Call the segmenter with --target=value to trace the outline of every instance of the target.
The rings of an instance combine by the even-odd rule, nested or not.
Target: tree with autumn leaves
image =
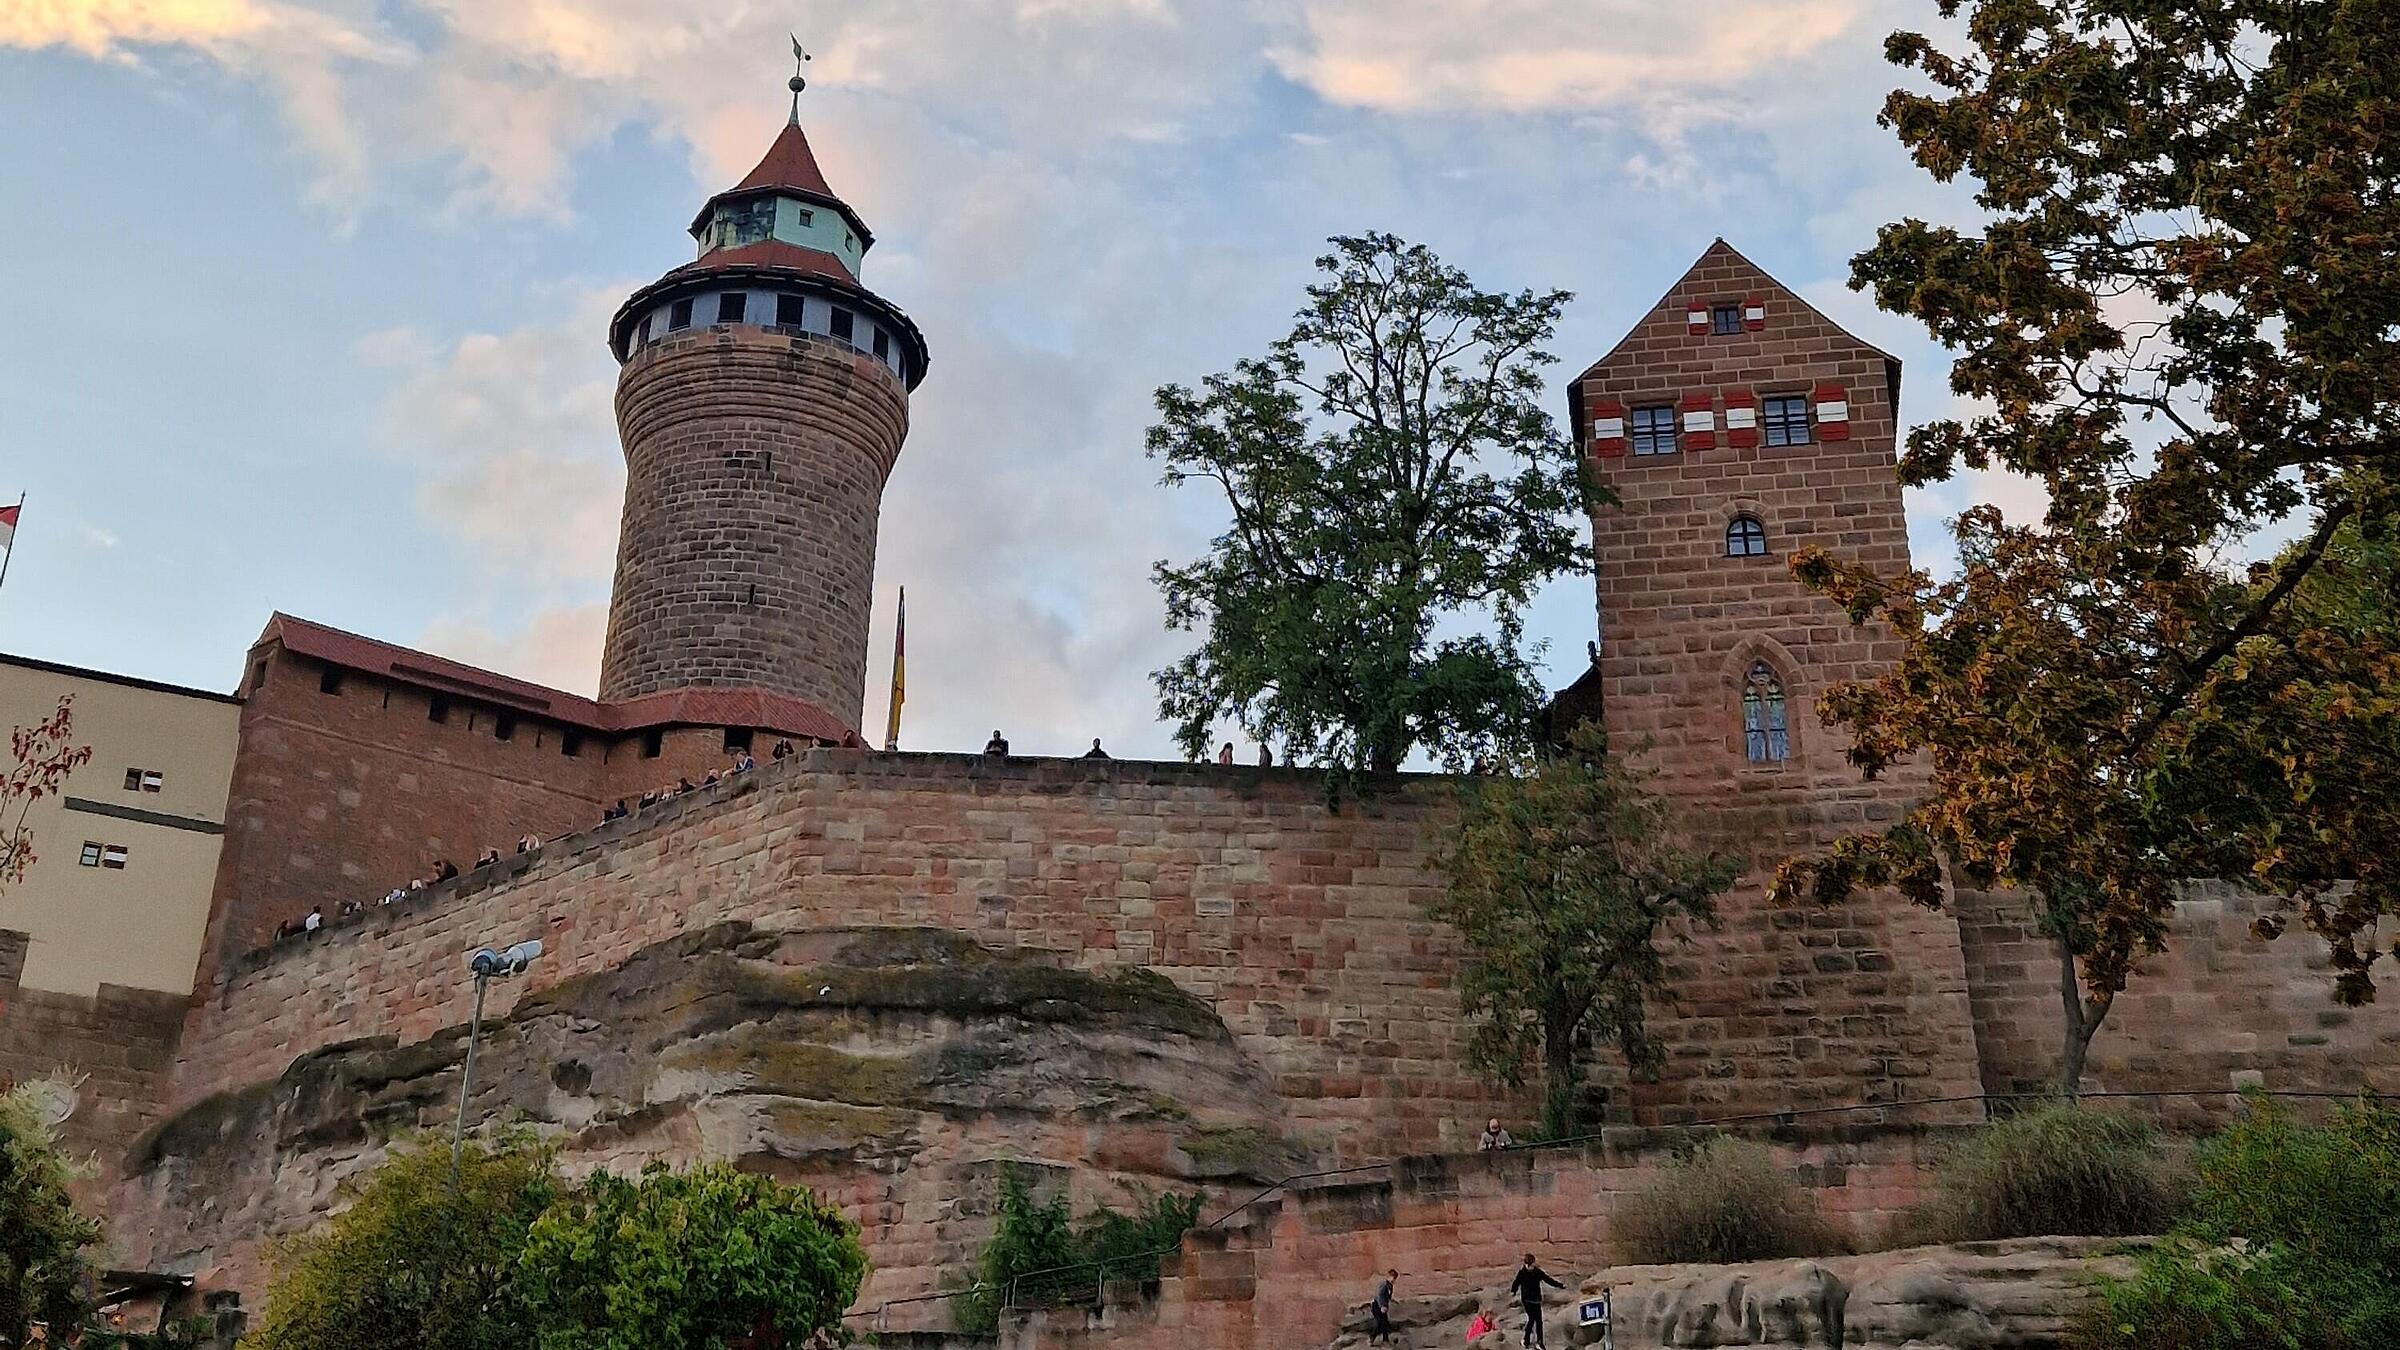
[[[5,777],[0,779],[0,891],[22,880],[36,858],[33,835],[27,823],[34,802],[62,793],[68,776],[91,758],[91,747],[72,742],[72,695],[62,696],[49,717],[33,725],[14,727],[11,740],[11,757]]]
[[[2037,896],[2059,948],[2068,1033],[2062,1088],[2074,1092],[2083,1049],[2140,955],[2162,945],[2180,890],[2191,878],[2225,878],[2283,899],[2262,936],[2296,922],[2329,948],[2335,997],[2368,1001],[2400,892],[2400,641],[2392,622],[2400,401],[2400,7],[2383,0],[1941,0],[1943,16],[1965,18],[1957,41],[1896,33],[1887,53],[1925,83],[1890,95],[1882,118],[1934,178],[1972,177],[1986,220],[1971,230],[1902,220],[1854,260],[1854,282],[1955,350],[1952,385],[1975,409],[1913,431],[1900,464],[1907,484],[1942,482],[1963,466],[2025,474],[2047,491],[2044,519],[2020,524],[1977,506],[1955,522],[1961,567],[1953,579],[1881,575],[1818,547],[1795,555],[1794,573],[1862,619],[1888,621],[1905,647],[1884,675],[1828,690],[1820,709],[1870,776],[1912,757],[1930,765],[1931,790],[1898,824],[1786,863],[1773,884],[1779,899],[1834,902],[1864,886],[1894,885],[1923,904],[1941,903],[1945,878]]]

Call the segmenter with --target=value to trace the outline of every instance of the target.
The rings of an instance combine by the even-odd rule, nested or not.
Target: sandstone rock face
[[[1207,1006],[1146,971],[1099,976],[1057,968],[1032,951],[992,951],[957,933],[927,929],[852,929],[773,933],[730,922],[641,950],[615,969],[537,992],[485,1027],[468,1118],[479,1132],[521,1126],[555,1139],[570,1170],[716,1157],[816,1187],[860,1222],[876,1267],[862,1305],[924,1292],[969,1265],[989,1229],[989,1204],[1009,1166],[1029,1166],[1083,1202],[1122,1199],[1125,1191],[1276,1177],[1313,1159],[1286,1139],[1273,1086]],[[373,1039],[307,1055],[277,1080],[206,1100],[164,1123],[138,1149],[119,1197],[118,1233],[147,1236],[148,1250],[123,1254],[145,1269],[217,1270],[255,1298],[264,1241],[308,1226],[339,1202],[341,1189],[410,1132],[449,1126],[467,1035],[463,1026],[411,1046]],[[917,1323],[939,1324],[942,1304],[915,1305]]]
[[[1611,1291],[1615,1316],[1614,1350],[2058,1350],[2068,1322],[2090,1296],[2096,1275],[2129,1275],[2140,1239],[2040,1238],[1919,1248],[1863,1255],[1714,1266],[1632,1266],[1607,1269],[1583,1284],[1583,1298]],[[1403,1300],[1395,1315],[1407,1346],[1461,1345],[1478,1300]],[[1521,1342],[1522,1317],[1497,1293],[1480,1303],[1494,1312],[1499,1330],[1475,1344],[1483,1350],[1504,1350]],[[1547,1310],[1548,1341],[1553,1345],[1598,1344],[1574,1327],[1574,1305],[1561,1299]],[[1364,1319],[1353,1319],[1336,1345],[1346,1349],[1364,1341]]]

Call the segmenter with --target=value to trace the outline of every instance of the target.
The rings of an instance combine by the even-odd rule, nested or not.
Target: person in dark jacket
[[[1389,1344],[1393,1330],[1390,1320],[1390,1311],[1397,1275],[1396,1268],[1387,1271],[1387,1275],[1379,1284],[1370,1305],[1372,1324],[1368,1340],[1371,1344],[1380,1341]]]
[[[1512,1282],[1511,1288],[1519,1300],[1525,1319],[1523,1343],[1527,1347],[1545,1347],[1542,1317],[1541,1288],[1545,1285],[1563,1290],[1565,1286],[1551,1277],[1539,1267],[1534,1253],[1527,1253]]]

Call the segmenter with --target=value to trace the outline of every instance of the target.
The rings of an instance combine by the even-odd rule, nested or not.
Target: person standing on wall
[[[1542,1318],[1541,1287],[1545,1285],[1563,1290],[1565,1286],[1551,1277],[1537,1265],[1535,1254],[1529,1252],[1525,1256],[1521,1268],[1516,1272],[1511,1288],[1518,1297],[1525,1320],[1523,1343],[1525,1347],[1546,1347]]]

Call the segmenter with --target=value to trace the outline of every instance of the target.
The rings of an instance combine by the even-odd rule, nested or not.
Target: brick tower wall
[[[694,686],[750,686],[807,699],[854,728],[861,719],[879,507],[883,488],[907,431],[906,390],[892,372],[872,359],[820,340],[735,325],[695,330],[641,347],[623,366],[616,399],[629,479],[600,692],[604,702]]]
[[[1813,700],[1830,684],[1875,673],[1899,654],[1887,630],[1858,626],[1789,576],[1792,552],[1812,542],[1889,571],[1907,565],[1906,525],[1894,464],[1893,364],[1825,319],[1721,242],[1577,387],[1582,426],[1643,406],[1709,410],[1716,428],[1706,448],[1688,439],[1673,454],[1636,456],[1587,437],[1597,475],[1621,500],[1594,513],[1604,718],[1616,747],[1644,747],[1659,788],[1688,807],[1687,819],[1749,858],[1753,869],[1720,905],[1722,924],[1676,949],[1676,1007],[1653,1017],[1667,1042],[1671,1068],[1662,1084],[1633,1088],[1645,1119],[1721,1113],[1728,1106],[1933,1096],[1977,1090],[1965,973],[1956,921],[1884,895],[1825,911],[1778,911],[1765,904],[1765,879],[1779,861],[1846,832],[1893,820],[1924,782],[1907,770],[1868,784],[1846,762],[1838,735],[1818,725]],[[1724,412],[1748,395],[1813,394],[1826,382],[1846,387],[1848,438],[1774,449],[1730,444]],[[1763,659],[1784,685],[1791,751],[1783,763],[1752,764],[1745,753],[1741,687],[1748,669]],[[1764,317],[1732,335],[1694,334],[1686,319],[1692,303],[1761,308]],[[1764,523],[1768,555],[1727,557],[1726,526],[1739,513]]]

